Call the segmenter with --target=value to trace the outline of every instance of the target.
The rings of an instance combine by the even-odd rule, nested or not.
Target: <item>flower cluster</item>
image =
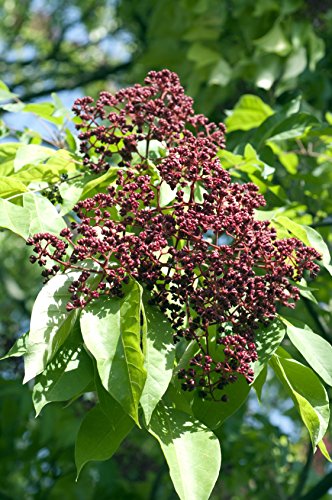
[[[70,284],[71,299],[67,306],[68,310],[84,307],[88,302],[103,295],[122,296],[122,285],[133,278],[141,283],[150,295],[150,302],[167,315],[174,329],[174,341],[197,342],[197,353],[190,361],[190,366],[179,371],[183,391],[198,388],[202,397],[225,401],[224,387],[244,376],[249,383],[253,380],[252,362],[257,359],[255,332],[261,325],[267,325],[276,317],[278,303],[291,308],[299,297],[298,289],[293,283],[299,281],[306,270],[315,276],[319,267],[313,262],[321,256],[294,238],[278,240],[275,231],[268,222],[255,220],[254,210],[266,203],[254,184],[233,183],[216,156],[217,148],[224,146],[224,127],[209,123],[206,118],[193,114],[191,98],[186,97],[176,75],[165,70],[159,73],[151,72],[146,80],[147,87],[135,86],[112,95],[104,92],[94,106],[90,97],[78,100],[74,108],[82,120],[82,150],[85,164],[97,172],[107,169],[112,161],[120,163],[116,183],[109,186],[107,191],[81,201],[74,207],[77,217],[71,228],[64,229],[58,237],[47,233],[35,235],[28,240],[37,255],[30,260],[44,266],[49,258],[55,264],[42,272],[46,280],[59,271],[77,270],[81,276]],[[153,139],[165,144],[166,154],[150,161],[150,144]],[[144,155],[138,146],[143,140],[145,146]],[[170,197],[165,202],[163,194],[166,189]]]
[[[157,72],[151,71],[145,80],[146,86],[137,85],[121,90],[114,95],[107,92],[101,92],[100,96],[95,105],[92,98],[85,97],[76,100],[72,110],[79,117],[80,121],[76,126],[80,132],[79,137],[81,141],[81,152],[84,156],[83,163],[97,173],[109,169],[115,156],[121,162],[130,162],[135,154],[144,160],[149,150],[149,143],[153,140],[162,141],[168,148],[177,144],[186,126],[190,126],[204,136],[208,136],[210,141],[220,147],[224,147],[224,125],[211,123],[202,115],[194,115],[192,99],[185,94],[177,75],[167,70]],[[146,147],[143,155],[138,146],[144,142]]]

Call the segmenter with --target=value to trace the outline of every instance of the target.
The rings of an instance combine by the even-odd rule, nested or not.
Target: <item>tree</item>
[[[330,271],[330,254],[321,236],[309,224],[324,228],[330,199],[322,187],[320,199],[308,190],[298,199],[301,184],[290,177],[301,168],[300,180],[320,176],[324,186],[329,155],[329,126],[308,113],[301,112],[299,99],[275,111],[256,96],[244,95],[227,119],[230,149],[224,150],[223,128],[206,124],[202,118],[193,116],[190,100],[185,97],[174,75],[167,72],[151,74],[148,88],[123,91],[115,97],[103,93],[96,108],[88,98],[77,101],[73,120],[55,95],[53,103],[24,105],[2,85],[3,98],[16,100],[16,104],[4,104],[5,109],[32,112],[53,126],[50,148],[37,133],[5,131],[21,141],[2,143],[2,214],[1,225],[35,246],[30,260],[47,266],[42,275],[49,282],[41,289],[33,308],[29,335],[21,336],[8,355],[25,357],[25,380],[35,378],[33,401],[37,414],[50,402],[70,401],[81,422],[76,444],[76,461],[79,473],[87,461],[108,459],[137,422],[159,441],[168,463],[176,490],[181,498],[207,498],[219,473],[219,439],[234,448],[234,429],[227,440],[223,434],[232,429],[232,418],[240,420],[251,383],[260,398],[268,362],[275,375],[268,383],[272,391],[278,378],[308,430],[313,447],[319,446],[324,456],[329,457],[322,440],[327,428],[329,411],[328,397],[319,377],[329,386],[331,377],[329,334],[323,321],[325,314],[302,275],[305,269],[316,272],[315,258],[322,254],[322,268],[317,283]],[[297,482],[291,472],[286,482],[273,474],[276,496],[301,495],[308,470],[307,464]],[[255,475],[244,487],[243,495],[270,487],[271,473],[281,462],[269,460],[268,481]],[[56,472],[41,488],[56,495],[71,484],[72,476],[59,477]],[[290,447],[281,434],[258,413],[254,420],[264,422],[265,429],[283,453]],[[220,220],[223,225],[216,236],[213,204],[220,189],[227,201]],[[249,446],[236,452],[249,461],[257,433],[245,420],[243,431]],[[253,260],[254,286],[249,275],[243,295],[243,284],[234,282],[229,269],[243,277],[241,269]],[[302,308],[279,310],[279,321],[275,321],[275,304],[287,305],[291,297],[297,300],[297,288],[303,297]],[[221,296],[209,309],[214,280],[218,279],[229,302],[224,303]],[[153,107],[150,90],[164,88],[164,103]],[[75,122],[80,131],[81,148],[79,153],[67,120]],[[268,200],[268,210],[256,210],[264,202],[253,186],[242,182],[253,181]],[[168,484],[152,484],[152,494],[168,495]],[[65,411],[51,408],[45,410],[54,420]],[[61,456],[72,442],[64,431],[65,442],[60,449]],[[284,281],[273,279],[264,285],[270,269]],[[233,475],[237,455],[226,462]],[[206,137],[191,135],[194,128],[205,131]],[[77,418],[69,419],[70,430],[79,426]],[[128,122],[121,118],[120,106],[125,106]],[[202,447],[210,457],[210,462],[201,460]],[[287,244],[274,243],[274,231]],[[7,494],[13,478],[10,474],[3,494]],[[269,448],[258,451],[260,459],[269,454]],[[91,495],[101,488],[111,487],[99,482]],[[34,484],[30,494],[43,494]],[[223,169],[215,158],[216,144]],[[261,327],[255,335],[251,328],[257,323]],[[325,289],[316,294],[323,303]],[[320,211],[306,209],[314,202]],[[165,469],[161,461],[159,477],[163,477]],[[327,491],[329,483],[314,487]],[[308,163],[299,166],[302,156]],[[231,479],[226,487],[233,491]],[[204,162],[204,171],[196,170]],[[263,467],[258,458],[254,465]],[[178,191],[178,181],[185,192]],[[188,164],[182,158],[193,158]]]
[[[257,93],[272,105],[289,99],[301,91],[309,103],[326,111],[331,103],[331,64],[329,51],[325,49],[331,45],[330,17],[332,12],[328,2],[283,0],[282,2],[258,1],[253,8],[249,0],[231,1],[224,5],[216,0],[204,0],[193,3],[186,0],[168,2],[145,0],[139,4],[124,0],[117,2],[88,0],[67,2],[55,0],[46,5],[38,2],[24,1],[19,6],[14,2],[4,2],[1,8],[1,38],[3,55],[0,62],[0,69],[8,86],[25,101],[60,91],[83,87],[94,96],[106,85],[140,82],[149,70],[167,68],[178,73],[183,83],[196,101],[196,107],[206,114],[215,115],[220,119],[221,106],[231,108],[243,93]],[[320,78],[315,78],[317,65]]]

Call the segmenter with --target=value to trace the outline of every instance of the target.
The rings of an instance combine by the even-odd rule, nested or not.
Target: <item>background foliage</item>
[[[23,106],[22,102],[51,101],[50,93],[73,90],[72,96],[88,93],[94,96],[101,89],[112,89],[123,84],[141,80],[148,70],[167,67],[178,72],[184,85],[195,100],[197,109],[215,119],[227,119],[227,152],[221,154],[223,163],[235,179],[253,180],[268,200],[268,217],[275,217],[281,236],[285,230],[298,231],[288,220],[314,227],[330,245],[332,167],[331,62],[331,9],[328,3],[294,0],[252,2],[245,0],[224,3],[217,1],[144,1],[139,3],[123,0],[118,3],[103,1],[64,2],[55,0],[44,5],[37,1],[16,2],[7,0],[0,7],[1,78],[19,98],[10,99],[5,86],[1,90],[3,115],[2,139],[38,145],[42,138],[61,147],[75,150],[75,140],[65,120],[67,111],[55,96],[52,104]],[[161,454],[148,434],[133,432],[110,462],[88,464],[78,482],[74,484],[73,441],[84,413],[92,403],[86,398],[63,410],[61,403],[51,404],[35,421],[29,386],[21,387],[22,367],[18,357],[16,362],[4,360],[1,366],[0,492],[3,498],[59,498],[64,495],[69,498],[176,498]],[[330,498],[328,491],[332,484],[332,474],[329,464],[317,453],[313,459],[309,439],[287,394],[273,377],[268,376],[260,407],[254,396],[217,432],[222,444],[224,465],[211,499],[272,498]],[[1,350],[4,354],[19,335],[27,330],[32,304],[41,285],[38,271],[30,266],[24,242],[6,231],[1,234]],[[306,323],[316,333],[331,343],[331,282],[327,270],[323,270],[292,316]],[[7,199],[33,185],[39,173],[1,184],[2,197]],[[46,182],[57,182],[63,199],[70,201],[79,187],[62,181],[52,163],[53,178],[46,178]],[[15,128],[32,120],[35,126],[16,132],[9,111],[21,111],[21,121],[15,118]],[[3,152],[1,164],[15,160],[15,144],[12,151]],[[285,340],[285,345],[295,358],[306,363],[301,354]],[[25,167],[23,155],[18,166]],[[61,96],[68,101],[68,93]]]

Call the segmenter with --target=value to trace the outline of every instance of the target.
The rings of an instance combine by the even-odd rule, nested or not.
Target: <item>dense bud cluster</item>
[[[319,268],[313,261],[321,256],[313,249],[305,247],[299,240],[292,238],[277,241],[275,230],[267,222],[255,220],[254,210],[266,203],[254,184],[232,183],[216,156],[217,148],[224,146],[224,127],[209,123],[202,115],[193,115],[191,98],[185,96],[176,74],[165,71],[149,73],[145,88],[138,85],[114,94],[102,93],[95,106],[90,98],[78,99],[74,108],[81,118],[81,138],[85,164],[97,172],[107,169],[113,160],[120,164],[116,182],[105,191],[80,202],[74,207],[77,217],[71,228],[62,231],[59,238],[50,234],[38,234],[28,240],[37,255],[30,258],[44,267],[48,258],[56,263],[42,272],[46,279],[59,271],[78,270],[82,274],[70,287],[71,299],[67,306],[68,310],[80,308],[101,295],[122,296],[122,284],[134,279],[141,283],[151,294],[150,302],[167,315],[174,329],[174,341],[197,342],[197,354],[192,358],[188,367],[181,369],[178,375],[184,390],[198,389],[201,396],[226,402],[223,388],[243,375],[249,383],[253,380],[252,362],[256,360],[255,332],[260,326],[269,324],[275,317],[278,303],[291,308],[299,297],[298,288],[291,283],[300,280],[307,269],[314,276]],[[150,162],[150,140],[159,141],[167,152]],[[166,187],[172,195],[172,200],[165,203],[162,196]],[[144,141],[144,155],[139,146]]]
[[[145,80],[146,86],[137,85],[121,90],[114,95],[107,92],[101,92],[100,96],[95,105],[92,98],[88,97],[77,99],[73,107],[73,111],[82,121],[75,126],[80,130],[81,151],[84,156],[83,163],[96,172],[108,170],[115,155],[123,162],[130,162],[136,152],[143,160],[146,155],[140,152],[138,146],[142,141],[146,141],[146,153],[148,153],[149,142],[153,140],[162,141],[168,147],[175,146],[180,139],[186,125],[190,126],[209,138],[210,142],[222,148],[224,144],[224,125],[211,123],[202,115],[194,115],[192,99],[185,94],[176,74],[165,70],[159,72],[151,71]]]

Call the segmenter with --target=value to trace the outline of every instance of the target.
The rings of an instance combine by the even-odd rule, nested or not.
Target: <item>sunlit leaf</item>
[[[218,476],[221,462],[220,446],[217,438],[210,430],[197,420],[184,413],[160,403],[153,414],[148,430],[158,441],[167,461],[174,486],[181,500],[208,500]]]
[[[122,406],[125,411],[138,423],[138,405],[143,389],[146,377],[146,371],[144,367],[144,358],[141,349],[140,326],[141,292],[137,283],[133,283],[127,288],[125,297],[121,299],[115,297],[109,298],[102,298],[97,302],[91,302],[83,311],[81,317],[81,328],[84,341],[88,349],[96,360],[99,374],[104,387]]]
[[[23,207],[16,205],[6,200],[0,199],[0,227],[8,229],[18,235],[25,239],[29,236],[30,218],[26,211]]]
[[[263,123],[265,119],[274,114],[273,110],[258,97],[253,95],[248,94],[241,97],[230,115],[226,118],[226,124],[228,132],[231,132],[235,130],[249,130],[257,127]]]
[[[34,194],[25,194],[23,197],[23,207],[30,216],[29,234],[31,235],[42,232],[50,232],[55,234],[59,234],[59,232],[67,226],[63,218],[59,214],[55,206],[46,198],[36,193]]]
[[[71,282],[79,273],[69,273],[66,275],[58,275],[53,277],[42,289],[37,297],[32,310],[29,335],[27,341],[27,352],[24,357],[25,371],[24,383],[28,381],[43,371],[47,365],[53,358],[68,337],[76,320],[76,311],[67,312],[66,307],[70,297],[68,289]]]
[[[328,426],[330,413],[328,396],[324,388],[319,379],[312,370],[291,358],[287,358],[275,353],[271,358],[270,362],[273,369],[292,399],[303,421],[309,432],[314,450],[325,434]]]
[[[28,164],[36,164],[44,162],[56,153],[56,150],[48,147],[32,144],[22,144],[17,150],[16,156],[14,162],[14,166],[15,172],[19,171],[22,167]]]
[[[308,363],[315,371],[328,385],[332,386],[332,348],[330,343],[312,331],[312,329],[307,325],[295,319],[287,317],[288,318],[282,318],[287,328],[287,334],[292,343],[298,350]]]

